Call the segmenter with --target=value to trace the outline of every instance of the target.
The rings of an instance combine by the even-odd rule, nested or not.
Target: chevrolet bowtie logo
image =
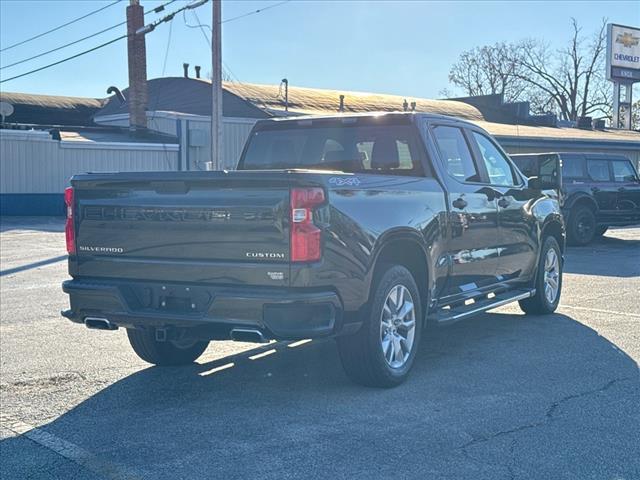
[[[627,32],[617,35],[616,39],[616,43],[621,43],[625,47],[629,48],[633,46],[637,46],[640,42],[640,38],[634,36],[630,33]]]

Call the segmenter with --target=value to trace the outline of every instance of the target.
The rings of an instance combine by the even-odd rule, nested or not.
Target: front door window
[[[474,131],[473,136],[476,141],[488,174],[491,185],[506,186],[514,186],[516,183],[513,171],[508,161],[499,149],[486,136]]]

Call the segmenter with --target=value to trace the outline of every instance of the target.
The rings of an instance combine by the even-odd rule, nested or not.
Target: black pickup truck
[[[575,245],[587,245],[595,238],[604,234],[610,226],[627,226],[640,224],[640,179],[631,161],[626,156],[596,153],[578,153],[563,152],[557,153],[523,154],[512,155],[512,159],[526,176],[544,177],[557,172],[561,186],[559,190],[561,207],[566,223],[568,243]]]
[[[66,231],[70,279],[62,287],[70,297],[70,307],[63,316],[94,329],[126,328],[131,345],[141,358],[158,366],[192,363],[212,340],[267,341],[335,336],[344,368],[352,379],[366,385],[393,387],[405,379],[413,363],[426,324],[445,325],[517,300],[526,313],[546,314],[556,310],[561,292],[565,232],[554,184],[539,178],[526,179],[489,134],[471,123],[436,115],[409,113],[301,118],[259,121],[254,127],[235,171],[114,173],[91,173],[74,176],[66,193],[68,217]]]

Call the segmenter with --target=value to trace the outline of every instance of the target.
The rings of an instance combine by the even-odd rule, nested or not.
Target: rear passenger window
[[[568,179],[580,179],[585,177],[584,170],[584,163],[583,159],[577,158],[562,158],[562,172],[563,178]]]
[[[409,170],[413,168],[413,160],[408,141],[404,140],[396,140],[396,146],[398,151],[399,159],[399,168],[402,169]]]
[[[395,151],[397,152],[398,160],[398,164],[393,168],[400,170],[414,170],[414,158],[413,158],[408,140],[395,139]],[[375,142],[372,140],[358,142],[356,145],[360,157],[362,161],[363,170],[372,170],[372,161],[371,163]],[[391,146],[391,155],[394,155],[394,150]]]
[[[608,161],[604,160],[588,160],[587,165],[588,173],[592,180],[597,181],[610,181]]]
[[[612,163],[614,178],[614,182],[624,183],[635,182],[637,179],[636,173],[630,163],[625,161],[614,161]]]
[[[436,126],[433,131],[440,153],[445,162],[448,172],[455,178],[463,182],[479,182],[480,178],[468,145],[461,130],[457,127],[441,126]]]

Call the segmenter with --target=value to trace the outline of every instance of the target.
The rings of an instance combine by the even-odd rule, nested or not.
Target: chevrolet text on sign
[[[610,24],[608,30],[607,67],[607,74],[608,78],[636,78],[640,73],[640,29],[632,27]]]

